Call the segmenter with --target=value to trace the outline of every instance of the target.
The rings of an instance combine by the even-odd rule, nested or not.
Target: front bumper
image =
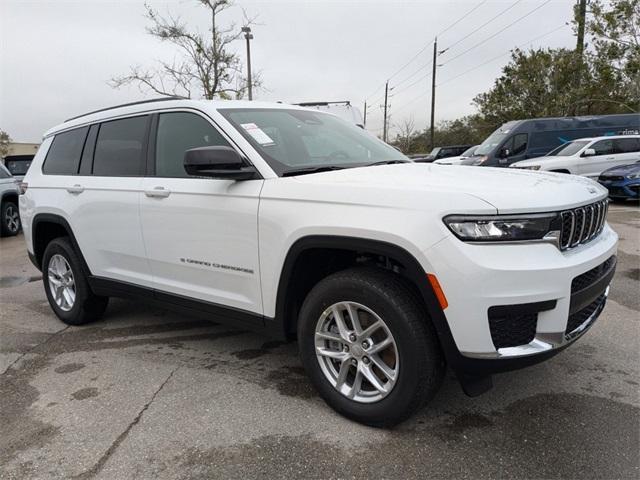
[[[573,280],[601,266],[615,255],[618,236],[606,225],[600,235],[588,243],[563,252],[550,244],[537,244],[471,245],[454,238],[446,238],[424,253],[430,260],[449,303],[444,313],[456,350],[447,354],[448,361],[458,373],[480,375],[516,369],[542,361],[560,351],[583,335],[595,321],[604,308],[610,282],[615,270],[615,262],[584,289],[572,288]],[[531,337],[519,344],[501,345],[490,325],[490,316],[499,309],[498,316],[505,316],[510,310],[514,315],[510,322],[532,321]]]

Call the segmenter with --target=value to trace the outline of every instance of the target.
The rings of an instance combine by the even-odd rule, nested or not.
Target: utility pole
[[[434,147],[434,127],[435,105],[436,78],[437,56],[438,56],[437,45],[437,36],[434,41],[433,52],[432,79],[431,103],[430,122],[430,141],[431,149],[435,148]]]
[[[365,100],[364,105],[364,111],[363,126],[366,127],[367,109],[367,103]]]
[[[578,25],[577,32],[577,39],[576,52],[580,62],[581,61],[584,49],[584,38],[585,32],[586,14],[587,0],[578,0],[578,4],[577,21]]]
[[[579,92],[581,86],[582,74],[584,67],[583,59],[586,13],[587,0],[578,0],[576,7],[577,37],[577,41],[575,53],[576,60],[576,72],[574,82],[575,91]],[[573,102],[571,114],[575,115],[577,110],[576,102]],[[581,95],[578,92],[577,95]]]
[[[387,142],[387,132],[388,128],[387,121],[387,116],[388,94],[388,79],[385,85],[384,113],[383,134],[383,141]]]
[[[244,38],[246,39],[247,59],[247,82],[248,98],[251,102],[252,98],[252,85],[251,66],[250,45],[250,41],[254,38],[251,32],[251,28],[247,26],[241,28],[241,31],[245,33]]]

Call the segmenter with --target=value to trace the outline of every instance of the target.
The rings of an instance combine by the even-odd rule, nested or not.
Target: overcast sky
[[[439,50],[450,48],[438,58],[436,120],[452,119],[473,112],[472,97],[490,88],[513,47],[573,47],[575,41],[569,26],[560,27],[571,20],[573,0],[485,0],[359,1],[349,0],[281,1],[237,0],[236,7],[222,14],[220,24],[242,20],[242,7],[261,24],[253,27],[252,57],[253,69],[261,71],[266,89],[253,94],[256,99],[290,102],[322,100],[350,100],[361,109],[365,100],[369,100],[368,128],[377,133],[382,125],[383,82],[390,77],[392,125],[412,116],[418,129],[428,125],[430,102],[430,65],[434,35],[439,34]],[[15,141],[38,142],[45,130],[71,116],[102,107],[153,96],[132,87],[114,90],[106,83],[112,76],[126,73],[130,64],[152,65],[156,58],[172,59],[175,50],[145,33],[144,4],[142,0],[112,0],[52,1],[0,0],[0,129],[6,130]],[[207,30],[208,14],[193,0],[153,1],[148,2],[161,12],[177,13],[195,29]],[[244,40],[234,46],[245,61]],[[452,27],[448,27],[476,7],[474,11]],[[486,22],[487,26],[464,38]],[[532,11],[526,18],[504,28]]]

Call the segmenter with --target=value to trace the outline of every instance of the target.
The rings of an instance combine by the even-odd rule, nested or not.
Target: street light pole
[[[241,28],[241,31],[245,33],[244,38],[246,39],[247,57],[247,81],[248,99],[252,101],[252,85],[251,66],[250,45],[250,41],[254,38],[251,32],[251,28],[247,26]]]

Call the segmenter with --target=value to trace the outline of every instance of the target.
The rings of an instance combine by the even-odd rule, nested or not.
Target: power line
[[[423,70],[431,66],[432,62],[433,61],[429,61],[428,63],[423,65],[415,71],[412,74],[396,83],[395,82],[395,87],[397,87],[400,85],[413,77],[422,70]]]
[[[448,79],[437,85],[440,86],[450,82],[479,68],[484,65],[503,57],[508,54],[514,49],[523,47],[535,41],[550,35],[563,28],[567,27],[567,23],[555,28],[555,29],[533,38],[514,47],[508,51],[486,61]],[[427,95],[429,92],[427,91],[415,97],[410,101],[395,109],[395,113],[413,104],[417,100]],[[400,91],[406,90],[404,89]]]
[[[532,42],[540,39],[550,35],[561,29],[567,27],[567,23],[560,26],[544,34],[531,39],[530,40],[511,49],[482,63],[475,66],[456,75],[447,79],[437,85],[440,86],[450,82],[475,70],[483,66],[507,55],[511,53],[515,49],[520,48],[531,43]]]
[[[547,4],[551,2],[551,0],[546,0],[546,1],[526,14],[520,17],[498,31],[484,40],[480,42],[475,44],[471,47],[467,49],[455,56],[447,60],[444,64],[447,64],[460,57],[483,44],[492,39],[520,21],[532,14],[543,7]]]
[[[430,75],[428,73],[418,78],[418,79],[407,86],[401,89],[394,92],[395,96],[396,95],[405,91],[409,89],[415,85],[421,82]],[[433,62],[434,61],[430,61],[427,65],[423,66],[426,67],[424,68],[432,66]],[[397,84],[394,86],[396,87],[399,85]]]
[[[397,112],[403,109],[412,104],[417,100],[425,96],[431,92],[427,91],[415,97],[409,102],[408,102],[401,106],[395,109],[395,113],[397,114]]]
[[[483,0],[483,1],[470,10],[457,20],[444,29],[437,33],[436,36],[440,36],[472,13],[489,0]],[[427,43],[424,47],[407,62],[390,76],[387,78],[391,79],[403,70],[410,64],[428,48],[433,44]]]
[[[436,36],[441,35],[459,23],[468,16],[487,2],[489,0],[484,0],[470,10],[457,20],[439,32]],[[391,75],[386,80],[390,80],[402,71],[424,52],[427,48],[431,46],[431,43],[427,43],[424,47],[419,50],[414,56]],[[376,88],[370,95],[366,97],[367,101],[380,90],[386,85],[383,83]],[[431,64],[426,64],[417,71],[423,70],[421,69],[426,68]],[[415,75],[415,72],[407,78],[402,81],[403,82]],[[522,0],[518,0],[517,3]]]
[[[444,29],[437,33],[436,37],[440,36],[447,31],[456,25],[488,1],[489,0],[484,0],[476,6],[461,17],[456,21]]]
[[[505,9],[477,28],[473,30],[465,36],[460,39],[449,46],[446,50],[452,48],[471,36],[478,31],[482,29],[487,25],[508,11],[513,8],[518,4],[524,0],[516,0],[515,2]]]

